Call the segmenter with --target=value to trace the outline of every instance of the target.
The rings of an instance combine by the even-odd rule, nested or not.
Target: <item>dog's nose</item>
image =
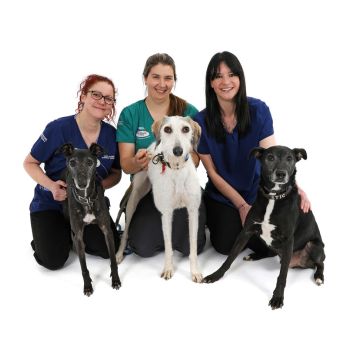
[[[177,146],[173,148],[173,154],[178,157],[182,155],[183,153],[183,149],[181,147]]]
[[[277,179],[282,180],[286,177],[287,174],[286,171],[281,170],[277,170],[276,173],[276,175]]]

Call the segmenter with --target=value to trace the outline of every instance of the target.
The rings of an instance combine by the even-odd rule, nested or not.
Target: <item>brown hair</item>
[[[78,105],[76,112],[80,112],[82,109],[84,104],[81,99],[83,95],[87,95],[88,92],[93,85],[98,82],[105,82],[111,86],[113,90],[113,98],[115,98],[116,94],[116,89],[113,82],[109,78],[102,76],[94,74],[90,75],[89,75],[80,83],[80,87],[77,93],[77,96],[79,96],[79,100]],[[113,119],[116,113],[115,104],[113,104],[111,113],[107,116],[107,119]]]
[[[158,64],[166,65],[171,67],[173,71],[175,83],[177,80],[176,69],[174,60],[171,56],[165,53],[156,53],[148,58],[145,65],[143,72],[143,77],[146,79],[148,76],[151,69]],[[178,115],[183,116],[187,105],[187,102],[181,98],[178,97],[171,93],[170,94],[170,101],[168,113],[169,116]]]

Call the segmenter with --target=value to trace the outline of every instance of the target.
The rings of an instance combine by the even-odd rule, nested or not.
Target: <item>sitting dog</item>
[[[69,217],[73,241],[78,254],[84,281],[84,294],[89,296],[93,293],[93,289],[89,272],[87,268],[85,256],[85,247],[83,239],[84,227],[89,224],[94,223],[98,224],[105,237],[111,263],[111,267],[112,287],[118,290],[121,285],[118,273],[118,267],[116,261],[114,239],[110,224],[110,218],[108,209],[104,197],[104,192],[100,183],[96,181],[96,168],[98,161],[98,156],[103,154],[103,150],[98,144],[92,143],[89,149],[76,149],[70,144],[65,144],[58,149],[58,153],[63,153],[66,158],[66,163],[65,180],[67,184],[67,199],[64,203],[64,211]]]
[[[237,238],[228,257],[221,267],[214,273],[204,278],[202,282],[209,283],[214,282],[221,278],[244,247],[252,235],[259,235],[271,250],[270,256],[278,254],[281,260],[280,272],[274,292],[269,304],[274,309],[283,307],[285,284],[289,267],[316,268],[314,276],[317,285],[324,284],[324,245],[321,238],[320,232],[312,212],[304,213],[300,208],[300,198],[295,181],[296,170],[295,165],[301,158],[306,159],[307,155],[304,149],[291,149],[281,146],[274,146],[267,149],[259,147],[253,149],[250,154],[261,161],[261,173],[260,186],[256,200],[249,212],[244,226]],[[256,260],[267,257],[254,253],[248,256],[244,260]]]
[[[117,263],[121,262],[123,258],[123,252],[127,242],[129,226],[133,215],[139,202],[152,188],[155,205],[161,214],[161,218],[165,249],[165,262],[164,269],[161,275],[165,280],[170,279],[173,275],[172,223],[174,209],[186,207],[188,212],[189,219],[190,265],[192,280],[198,282],[202,281],[202,276],[198,269],[197,258],[197,237],[199,208],[201,200],[201,190],[195,167],[191,157],[190,152],[196,148],[199,140],[201,131],[200,126],[189,117],[172,116],[163,118],[152,125],[152,130],[157,140],[146,150],[150,159],[147,172],[141,171],[134,175],[130,196],[126,206],[126,219],[125,228],[117,255]]]

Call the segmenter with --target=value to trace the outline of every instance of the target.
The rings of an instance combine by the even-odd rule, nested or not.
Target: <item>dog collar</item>
[[[76,201],[85,206],[87,206],[90,211],[92,210],[93,205],[97,198],[97,191],[95,194],[94,198],[81,196],[78,194],[76,188],[73,188],[72,191],[74,197]]]
[[[152,163],[154,164],[158,164],[160,162],[162,165],[162,169],[161,173],[163,174],[165,172],[166,168],[167,167],[171,169],[170,163],[165,161],[163,152],[156,154],[152,159]],[[186,162],[189,158],[189,154],[187,154],[184,159]]]
[[[285,191],[272,194],[268,188],[262,187],[259,188],[264,197],[269,199],[278,200],[284,199],[291,191],[292,190],[292,186],[289,186]]]

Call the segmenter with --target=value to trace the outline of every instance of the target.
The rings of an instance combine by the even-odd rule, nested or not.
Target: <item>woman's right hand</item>
[[[149,161],[149,159],[147,155],[147,150],[145,149],[139,149],[135,155],[135,161],[136,165],[141,169],[139,170],[147,170]]]
[[[52,191],[53,198],[57,201],[64,201],[67,197],[67,193],[66,188],[67,186],[65,182],[61,180],[57,180],[59,181],[54,182],[50,188],[51,193]]]

